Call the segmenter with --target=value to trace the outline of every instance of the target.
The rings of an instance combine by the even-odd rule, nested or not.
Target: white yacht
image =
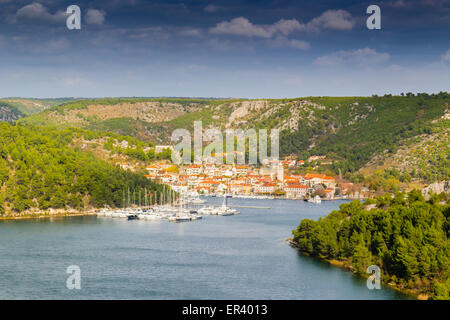
[[[218,215],[223,216],[228,216],[238,214],[237,210],[226,207],[227,208],[219,207],[218,210]]]
[[[168,217],[168,220],[171,222],[185,222],[192,221],[192,216],[189,211],[189,210],[183,208],[183,202],[181,198],[179,200],[179,206],[176,215]]]
[[[222,205],[216,209],[218,213],[217,214],[222,216],[226,216],[238,214],[239,212],[235,209],[231,208],[227,206],[227,195],[226,192],[224,195],[224,199]]]
[[[196,198],[192,198],[188,200],[189,203],[194,204],[202,204],[206,202],[204,199]]]
[[[211,207],[204,207],[197,210],[198,215],[199,214],[206,215],[216,215],[218,214],[218,210],[214,207],[210,206]]]
[[[196,214],[191,214],[191,218],[194,222],[194,220],[198,220],[204,218],[200,215]]]
[[[319,204],[321,203],[321,199],[320,196],[317,195],[313,198],[311,198],[307,201],[311,203]]]

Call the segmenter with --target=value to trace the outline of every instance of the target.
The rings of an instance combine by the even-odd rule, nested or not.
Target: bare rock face
[[[235,109],[234,110],[229,117],[227,125],[228,128],[235,120],[247,116],[250,112],[262,110],[268,107],[268,102],[266,101],[243,101],[238,103],[234,103],[230,106]]]
[[[152,123],[156,123],[160,122],[169,121],[178,117],[186,113],[186,110],[184,110],[183,105],[174,103],[165,103],[149,101],[150,102],[124,103],[109,105],[89,105],[87,108],[79,110],[73,110],[66,112],[64,120],[67,122],[76,123],[83,121],[83,118],[92,117],[96,117],[101,120],[127,117]],[[58,113],[53,113],[53,116],[58,116]],[[194,106],[190,109],[195,110],[196,106]]]
[[[422,194],[427,198],[429,198],[429,196],[430,192],[435,194],[439,194],[443,192],[446,193],[450,192],[450,182],[448,179],[447,181],[443,181],[434,183],[429,185],[422,190]]]
[[[24,116],[18,111],[19,110],[14,109],[7,105],[0,104],[0,121],[13,122]]]

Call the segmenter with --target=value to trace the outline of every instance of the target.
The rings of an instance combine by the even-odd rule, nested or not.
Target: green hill
[[[12,125],[2,121],[0,125],[0,214],[22,213],[28,210],[67,209],[85,210],[91,208],[98,208],[107,205],[114,207],[122,207],[124,190],[128,189],[135,190],[162,191],[162,187],[145,178],[142,173],[135,173],[123,170],[98,157],[94,152],[80,147],[76,142],[80,140],[90,140],[98,138],[97,134],[87,131],[72,128],[61,130],[48,127],[38,127],[18,125]]]
[[[429,182],[447,180],[450,178],[450,139],[449,135],[450,123],[450,119],[441,119],[433,121],[429,128],[428,133],[415,136],[402,140],[398,145],[396,153],[386,151],[372,158],[364,167],[360,169],[360,172],[367,176],[382,171],[388,171],[397,178],[409,181],[417,180]]]
[[[399,147],[415,137],[425,137],[433,133],[433,122],[445,114],[450,98],[448,93],[442,92],[438,94],[409,94],[400,96],[346,97],[312,97],[289,99],[242,100],[186,99],[155,99],[133,98],[84,100],[62,104],[21,120],[21,123],[40,125],[52,125],[60,127],[75,126],[94,130],[109,131],[135,136],[143,140],[161,143],[170,143],[171,132],[179,127],[192,130],[194,121],[202,120],[204,129],[214,127],[222,129],[231,128],[280,129],[280,151],[282,156],[294,154],[300,159],[306,159],[312,155],[325,155],[332,163],[326,167],[336,173],[354,173],[368,164],[375,158],[382,162],[397,152]],[[449,131],[448,123],[444,123],[444,130]]]
[[[6,103],[9,105],[14,107],[22,113],[22,114],[27,115],[34,114],[42,111],[54,106],[70,101],[77,100],[73,98],[66,98],[44,99],[17,98],[3,98],[5,99],[0,99],[0,103]]]

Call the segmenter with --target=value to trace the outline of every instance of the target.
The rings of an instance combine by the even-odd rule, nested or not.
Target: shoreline
[[[309,254],[299,249],[295,242],[291,238],[285,239],[291,247],[295,249],[303,255],[316,259],[320,261],[326,262],[333,266],[341,268],[347,271],[351,271],[355,275],[364,278],[368,279],[368,276],[353,272],[354,268],[350,265],[345,263],[347,262],[334,259],[324,259],[317,257],[312,256]],[[383,284],[390,288],[400,292],[406,295],[411,296],[415,298],[415,300],[429,300],[429,295],[417,291],[413,289],[408,289],[402,288],[396,285],[391,283]]]
[[[273,196],[273,198],[258,198],[256,193],[255,195],[251,195],[250,197],[242,197],[238,195],[229,195],[229,198],[234,199],[240,199],[259,200],[286,200],[303,201],[307,202],[309,198],[290,198]],[[351,201],[356,200],[366,200],[369,198],[365,197],[361,197],[357,198],[349,197],[344,198],[340,197],[338,197],[331,199],[325,198],[321,198],[321,201],[334,201],[347,200]],[[201,197],[216,198],[223,198],[223,195],[222,195],[200,194]],[[252,196],[257,196],[253,199]]]
[[[0,216],[0,221],[22,220],[36,219],[40,219],[66,217],[87,216],[94,216],[98,215],[94,212],[72,212],[68,211],[70,212],[54,213],[46,213],[30,214],[14,216]]]

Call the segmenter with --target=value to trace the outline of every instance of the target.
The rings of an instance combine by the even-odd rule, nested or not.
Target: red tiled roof
[[[316,178],[323,179],[327,176],[323,174],[317,174],[309,173],[305,175],[305,179],[311,179]]]
[[[272,183],[267,183],[262,185],[264,187],[275,187],[276,185]]]
[[[308,189],[308,187],[304,185],[297,184],[293,184],[291,185],[287,185],[289,186],[285,187],[285,189],[289,189],[287,188],[292,189],[290,188],[295,189],[293,188],[298,189]]]

